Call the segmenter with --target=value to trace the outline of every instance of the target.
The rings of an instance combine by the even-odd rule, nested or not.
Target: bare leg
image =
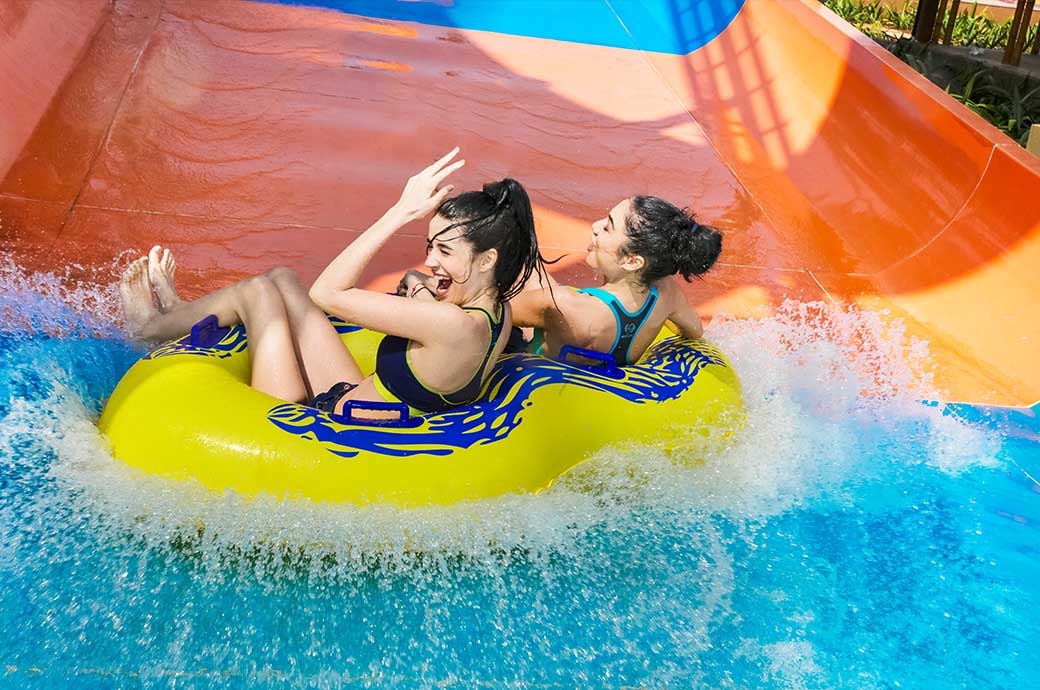
[[[248,345],[251,362],[251,387],[280,399],[297,402],[310,398],[298,363],[285,304],[278,289],[267,276],[258,276],[240,282],[227,290],[236,312],[247,330],[249,338]]]
[[[147,257],[141,257],[130,264],[121,277],[120,290],[127,330],[132,337],[142,337],[142,330],[149,321],[159,314],[158,308],[153,300],[152,290],[148,278],[148,261]]]
[[[277,268],[266,274],[277,287],[285,305],[300,373],[312,396],[331,387],[341,381],[360,383],[364,375],[323,311],[314,304],[295,272],[287,268]]]
[[[210,314],[215,315],[222,326],[234,325],[242,322],[241,314],[238,310],[241,303],[236,293],[242,283],[237,283],[192,301],[183,301],[167,313],[157,312],[141,327],[139,337],[151,342],[160,342],[182,336],[188,333],[193,325]]]
[[[308,293],[294,272],[287,268],[274,269],[266,275],[245,280],[190,302],[180,300],[173,286],[172,277],[176,264],[168,250],[155,247],[149,254],[154,257],[155,269],[148,271],[152,288],[173,306],[163,314],[153,307],[138,328],[139,336],[152,341],[161,341],[184,335],[198,321],[210,314],[216,315],[221,326],[244,323],[249,334],[249,347],[253,365],[253,387],[286,400],[301,400],[329,388],[339,381],[359,382],[365,377],[327,317],[310,299]],[[286,358],[291,349],[292,358]]]
[[[168,313],[183,303],[174,286],[174,276],[176,268],[176,263],[171,252],[167,249],[157,245],[149,251],[148,272],[152,288],[158,298],[159,308],[162,313]]]
[[[273,281],[265,276],[250,278],[193,302],[183,302],[168,314],[161,313],[153,300],[147,256],[132,263],[124,273],[120,285],[127,325],[131,335],[149,340],[160,340],[187,332],[196,321],[211,313],[216,313],[222,324],[244,323],[249,335],[248,349],[252,365],[251,386],[272,396],[291,401],[308,400],[308,392],[299,367],[285,306],[280,293]]]

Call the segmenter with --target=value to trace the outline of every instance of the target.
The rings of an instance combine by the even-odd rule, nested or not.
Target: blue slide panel
[[[279,4],[318,7],[369,17],[484,31],[613,47],[683,55],[698,49],[717,37],[732,21],[746,0],[395,0],[267,0]]]

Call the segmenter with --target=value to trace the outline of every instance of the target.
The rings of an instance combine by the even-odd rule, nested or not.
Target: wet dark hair
[[[538,248],[530,200],[523,186],[514,179],[506,178],[501,181],[485,184],[482,191],[465,192],[447,199],[438,208],[436,214],[451,223],[435,237],[454,229],[460,230],[460,236],[468,241],[478,253],[493,248],[498,250],[498,259],[494,268],[493,281],[497,290],[499,303],[507,301],[521,292],[527,280],[536,272],[543,274],[544,270]]]
[[[715,228],[698,223],[688,209],[681,209],[662,199],[652,196],[633,196],[631,200],[631,209],[626,220],[628,241],[624,251],[628,254],[642,256],[646,263],[639,279],[645,286],[667,276],[679,274],[688,282],[708,271],[719,257],[722,247],[722,234]]]

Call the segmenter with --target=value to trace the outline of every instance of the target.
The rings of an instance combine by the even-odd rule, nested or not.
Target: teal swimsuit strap
[[[610,350],[619,366],[625,366],[631,363],[629,355],[632,342],[645,323],[657,302],[659,294],[656,286],[651,286],[646,299],[641,307],[634,312],[630,312],[623,307],[618,299],[611,293],[601,288],[581,288],[577,292],[598,298],[612,309],[616,322],[617,334]]]
[[[530,352],[536,355],[542,355],[544,344],[544,333],[543,329],[535,327],[533,332],[532,339],[529,345]]]

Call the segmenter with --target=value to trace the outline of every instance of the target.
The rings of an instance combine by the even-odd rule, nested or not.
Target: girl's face
[[[430,222],[428,232],[426,266],[437,280],[434,294],[436,299],[460,305],[465,304],[468,298],[483,288],[484,274],[480,271],[481,255],[475,254],[472,244],[462,236],[463,228],[455,228],[444,232],[452,223],[439,216],[434,216]]]
[[[623,251],[628,242],[626,220],[629,214],[631,203],[629,199],[625,199],[612,208],[606,217],[593,223],[591,242],[587,249],[586,264],[609,279],[622,274],[621,262],[626,257]]]

